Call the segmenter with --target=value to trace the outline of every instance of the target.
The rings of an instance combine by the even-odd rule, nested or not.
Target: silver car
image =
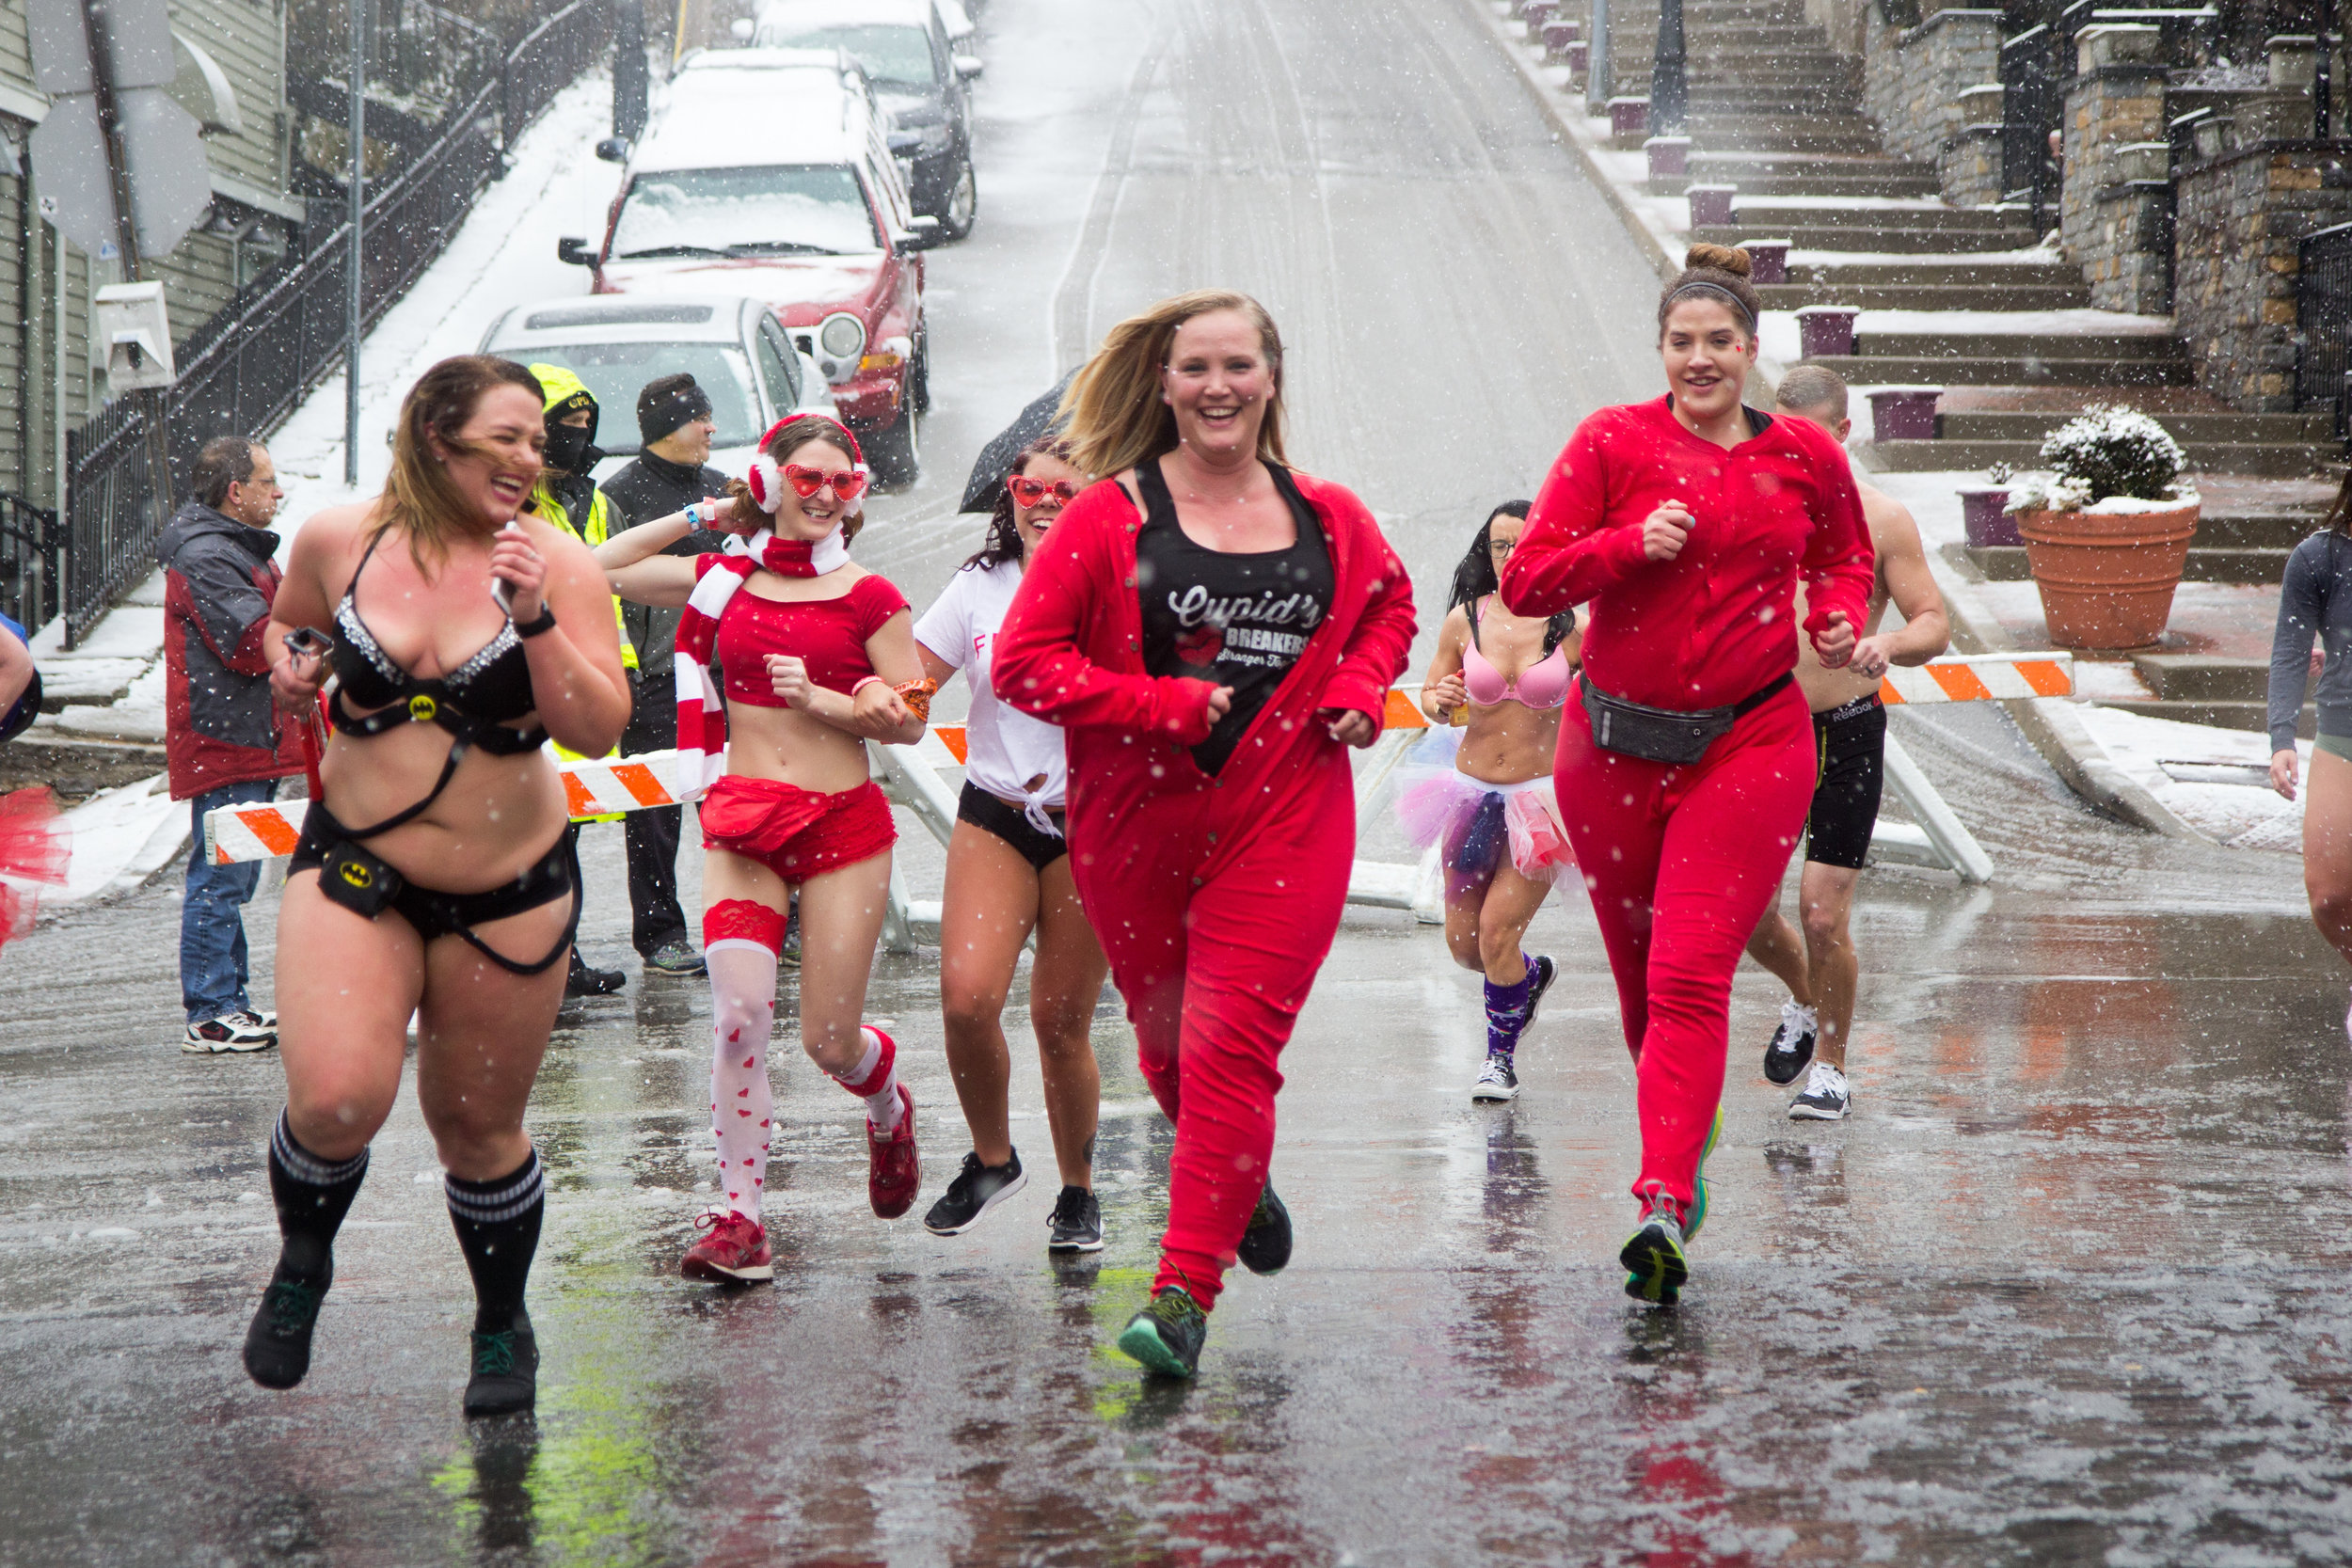
[[[510,309],[491,324],[479,351],[527,363],[554,363],[579,375],[599,401],[598,444],[608,456],[596,477],[608,476],[639,450],[635,412],[639,392],[650,380],[679,372],[691,372],[711,400],[716,429],[709,464],[730,477],[744,474],[760,436],[777,420],[792,412],[834,413],[834,401],[823,374],[794,344],[767,304],[741,295],[628,295],[559,298]]]

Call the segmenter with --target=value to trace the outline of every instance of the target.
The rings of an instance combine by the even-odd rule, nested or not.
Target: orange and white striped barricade
[[[2073,694],[2073,656],[2065,651],[1943,657],[1917,667],[1891,667],[1880,684],[1880,699],[1890,707],[1982,701],[2003,701],[2065,697]],[[1915,824],[1881,822],[1873,836],[1872,852],[1887,861],[1952,870],[1964,881],[1982,883],[1994,879],[1994,863],[1892,733],[1885,743],[1886,782],[1909,810]]]

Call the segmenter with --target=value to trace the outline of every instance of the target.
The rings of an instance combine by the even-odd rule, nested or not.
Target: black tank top
[[[1192,753],[1204,771],[1216,775],[1300,655],[1332,602],[1334,576],[1324,531],[1286,468],[1270,463],[1265,466],[1295,519],[1296,541],[1285,549],[1243,555],[1211,550],[1189,540],[1181,527],[1157,459],[1136,469],[1146,516],[1137,538],[1137,586],[1142,615],[1144,662],[1151,674],[1199,679],[1232,688],[1232,707]]]

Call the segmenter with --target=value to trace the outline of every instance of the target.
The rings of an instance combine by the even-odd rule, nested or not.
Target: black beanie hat
[[[643,387],[637,404],[637,419],[643,442],[649,443],[663,438],[693,420],[710,417],[712,403],[691,373],[680,372],[660,377]]]

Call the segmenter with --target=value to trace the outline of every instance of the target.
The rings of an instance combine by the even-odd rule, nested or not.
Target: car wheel
[[[896,487],[913,484],[920,474],[917,425],[920,417],[910,400],[900,419],[888,427],[859,433],[862,448],[877,480],[883,484]]]
[[[910,371],[907,395],[909,406],[920,414],[928,414],[932,406],[929,381],[929,362],[928,335],[926,331],[917,335]]]
[[[977,183],[972,163],[968,155],[961,163],[939,211],[934,215],[938,218],[942,237],[950,241],[961,241],[971,233],[977,215]]]

